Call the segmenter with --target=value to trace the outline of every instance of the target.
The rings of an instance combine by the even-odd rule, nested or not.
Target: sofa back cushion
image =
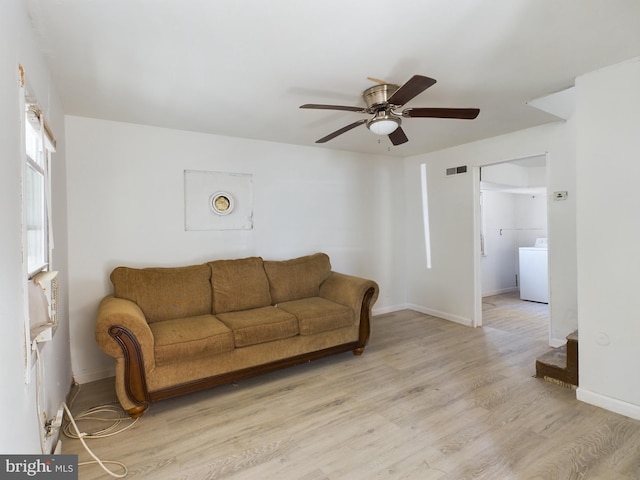
[[[331,272],[331,265],[328,255],[321,253],[314,254],[284,261],[264,261],[264,267],[269,281],[271,297],[274,304],[306,298],[318,296],[320,286],[329,276]]]
[[[211,283],[213,294],[213,314],[252,309],[271,305],[271,297],[269,289],[269,283],[266,275],[261,257],[251,257],[243,259],[223,260],[214,261],[209,263],[211,270]]]
[[[111,274],[110,278],[114,286],[114,296],[130,300],[136,303],[142,310],[149,323],[165,320],[201,315],[210,314],[212,301],[210,280],[211,270],[207,264],[183,267],[165,268],[150,268],[138,269],[126,267],[117,267]]]

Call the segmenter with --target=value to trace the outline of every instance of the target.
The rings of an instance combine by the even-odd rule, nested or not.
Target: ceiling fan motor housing
[[[399,87],[395,85],[385,84],[380,84],[369,88],[363,92],[363,97],[368,109],[375,111],[380,108],[386,109],[389,105],[388,100]]]

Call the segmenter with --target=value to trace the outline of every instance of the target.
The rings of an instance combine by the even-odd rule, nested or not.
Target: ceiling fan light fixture
[[[402,119],[389,115],[384,112],[379,112],[370,120],[366,124],[368,129],[375,134],[383,136],[388,135],[395,131],[400,125]]]
[[[346,111],[373,115],[368,119],[361,119],[345,126],[319,139],[315,143],[324,143],[337,137],[363,124],[373,133],[380,136],[388,136],[391,143],[395,146],[406,143],[409,139],[401,127],[402,118],[439,118],[462,119],[475,119],[479,113],[479,109],[475,108],[408,108],[401,110],[399,109],[427,89],[435,84],[437,80],[421,75],[413,75],[409,80],[400,86],[369,78],[379,84],[365,90],[361,95],[367,107],[365,108],[354,106],[315,104],[304,104],[299,108],[312,109]]]

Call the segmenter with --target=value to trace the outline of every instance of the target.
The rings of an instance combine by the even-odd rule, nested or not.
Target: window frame
[[[48,270],[51,262],[52,248],[51,236],[50,165],[53,143],[45,127],[44,116],[36,103],[30,103],[25,95],[24,122],[24,130],[23,141],[25,146],[23,184],[23,209],[24,213],[23,224],[26,258],[26,267],[29,280],[40,272]],[[30,149],[27,144],[30,140],[33,144]],[[39,183],[38,188],[29,189]]]

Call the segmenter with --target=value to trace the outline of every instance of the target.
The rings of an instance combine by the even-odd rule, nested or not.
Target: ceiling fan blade
[[[476,108],[410,108],[403,110],[402,117],[416,118],[419,117],[442,118],[465,119],[474,119],[479,115],[480,110]]]
[[[435,84],[436,80],[431,78],[419,75],[415,75],[410,79],[391,95],[387,102],[390,104],[400,106],[405,104],[428,88]]]
[[[334,105],[312,104],[304,104],[298,108],[305,109],[321,109],[332,110],[349,111],[361,113],[367,113],[365,109],[361,107],[349,106]]]
[[[393,144],[394,145],[399,145],[408,142],[408,139],[406,135],[401,127],[399,127],[387,136],[389,137],[389,138]]]
[[[379,79],[374,77],[367,77],[367,79],[375,83],[377,83],[383,85],[383,84],[390,85],[394,86],[398,88],[401,86],[396,84],[391,84],[391,83],[384,80]]]
[[[324,143],[354,128],[367,122],[368,120],[364,119],[352,123],[340,129],[335,131],[328,135],[316,141],[315,143]]]
[[[389,83],[385,81],[374,77],[367,77],[367,79],[375,83],[382,84],[387,84]]]

